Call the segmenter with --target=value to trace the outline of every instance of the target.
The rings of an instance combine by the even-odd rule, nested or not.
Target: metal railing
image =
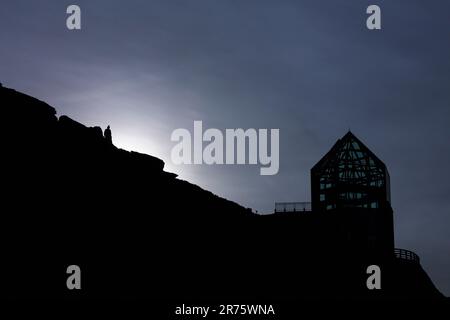
[[[311,210],[311,202],[276,202],[275,205],[275,213],[290,212],[310,212]]]
[[[411,261],[418,263],[420,263],[420,259],[418,255],[411,251],[403,249],[395,248],[394,250],[395,258],[404,260]]]

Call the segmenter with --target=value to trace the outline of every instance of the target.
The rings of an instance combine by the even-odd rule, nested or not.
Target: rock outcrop
[[[279,299],[356,297],[369,299],[387,297],[418,297],[437,298],[441,296],[418,263],[413,265],[403,261],[374,261],[357,251],[346,250],[336,238],[341,236],[338,226],[323,222],[323,216],[277,214],[265,216],[254,215],[250,210],[185,181],[177,179],[176,175],[164,171],[164,162],[152,156],[119,149],[106,139],[99,127],[89,128],[65,116],[57,117],[55,109],[44,102],[7,88],[0,87],[3,139],[2,192],[3,196],[2,225],[6,230],[2,235],[3,253],[1,295],[36,297],[146,297],[167,301],[179,301],[184,298],[232,299],[261,297]],[[371,293],[366,287],[366,267],[370,262],[385,266],[384,291]],[[72,264],[78,264],[83,271],[83,290],[75,292],[66,289],[66,267]],[[28,279],[31,269],[33,280]]]

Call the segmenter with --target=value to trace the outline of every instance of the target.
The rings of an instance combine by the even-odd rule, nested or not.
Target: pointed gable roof
[[[368,147],[349,130],[342,138],[337,140],[337,141],[324,157],[315,164],[311,170],[313,172],[321,171],[322,168],[330,166],[334,163],[344,161],[347,163],[361,163],[361,159],[368,161],[367,165],[374,165],[386,169],[385,165]]]

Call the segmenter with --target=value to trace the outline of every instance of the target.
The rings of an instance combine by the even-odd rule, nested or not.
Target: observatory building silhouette
[[[311,169],[311,189],[312,209],[319,212],[330,211],[335,211],[341,214],[344,213],[350,216],[347,232],[348,239],[356,242],[377,254],[392,253],[394,248],[393,213],[390,203],[390,179],[388,171],[384,163],[374,154],[355,136],[349,131],[343,138],[338,140],[328,153]]]
[[[364,252],[364,256],[387,258],[395,257],[412,261],[419,262],[419,257],[413,252],[402,249],[395,249],[394,241],[393,211],[391,206],[390,183],[390,177],[386,165],[349,130],[342,138],[338,140],[326,154],[311,168],[311,202],[295,202],[287,203],[279,202],[275,204],[275,213],[302,213],[320,221],[316,225],[319,230],[310,230],[311,233],[322,233],[323,237],[336,243],[344,250]]]

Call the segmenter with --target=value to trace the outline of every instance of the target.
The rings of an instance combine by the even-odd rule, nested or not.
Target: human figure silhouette
[[[112,133],[109,125],[108,125],[104,132],[104,136],[107,142],[111,144],[112,144]]]

